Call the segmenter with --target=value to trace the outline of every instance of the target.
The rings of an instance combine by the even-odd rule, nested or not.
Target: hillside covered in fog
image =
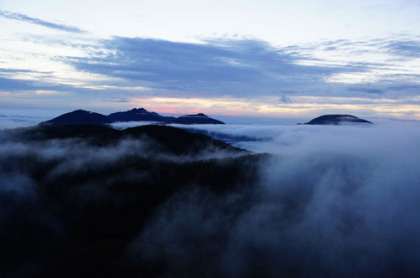
[[[414,123],[402,125],[338,126],[190,126],[194,133],[167,126],[144,126],[119,130],[101,126],[59,126],[51,125],[4,130],[0,134],[0,196],[2,207],[0,213],[1,277],[292,277],[414,277],[420,274],[419,259],[420,175],[418,160],[420,153],[420,134]],[[231,140],[236,147],[198,133],[199,128],[207,134]]]
[[[115,277],[148,273],[158,274],[162,271],[149,264],[135,264],[127,266],[122,262],[129,244],[151,223],[161,207],[170,200],[185,194],[195,194],[209,196],[222,196],[231,194],[239,189],[244,193],[235,200],[239,204],[252,197],[246,192],[254,185],[257,178],[257,164],[264,156],[254,155],[203,135],[190,133],[175,128],[159,126],[145,126],[121,131],[99,126],[55,126],[54,125],[3,131],[1,135],[1,147],[2,154],[0,162],[1,187],[0,196],[3,209],[0,216],[3,265],[0,269],[1,277],[29,276],[36,275],[43,277],[75,277],[81,275]],[[235,209],[240,212],[243,205]]]

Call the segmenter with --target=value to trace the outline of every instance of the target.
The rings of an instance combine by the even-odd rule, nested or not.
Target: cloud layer
[[[261,180],[254,192],[244,191],[222,197],[199,191],[184,192],[172,198],[161,210],[157,217],[132,245],[131,255],[140,263],[147,263],[165,266],[163,275],[171,273],[181,276],[185,274],[227,277],[239,277],[254,275],[269,277],[280,276],[307,277],[386,277],[419,275],[420,269],[416,262],[420,258],[418,233],[420,226],[416,220],[419,216],[420,190],[418,186],[419,170],[416,160],[420,149],[419,143],[420,133],[409,124],[404,127],[313,127],[285,128],[270,140],[257,142],[258,148],[281,154],[261,166]],[[242,128],[242,135],[255,136],[253,131],[247,132]]]
[[[346,70],[340,67],[332,68],[320,66],[302,66],[295,63],[296,57],[264,42],[256,40],[220,41],[209,41],[202,44],[182,43],[151,39],[116,37],[110,40],[101,41],[106,54],[102,51],[96,55],[84,58],[75,58],[68,61],[79,70],[123,79],[129,82],[139,82],[153,88],[172,90],[183,95],[212,97],[220,95],[242,97],[260,95],[277,95],[282,89],[291,87],[297,89],[303,77],[306,84],[317,83],[325,76],[344,71]]]
[[[88,140],[20,141],[10,135],[22,134],[20,130],[1,132],[0,195],[4,209],[0,212],[1,237],[13,252],[2,251],[10,264],[0,272],[4,274],[35,273],[49,268],[52,256],[76,273],[86,269],[86,261],[90,271],[123,271],[133,276],[188,276],[229,277],[258,276],[373,277],[417,276],[420,272],[417,262],[420,257],[419,223],[420,198],[418,158],[420,154],[420,133],[416,122],[402,122],[398,124],[377,124],[370,126],[216,126],[208,128],[210,132],[228,135],[236,140],[235,144],[257,152],[270,152],[270,156],[249,156],[233,157],[228,153],[215,149],[209,149],[194,156],[186,155],[180,156],[168,155],[145,138],[123,140],[103,145],[90,144]],[[73,241],[78,242],[76,251],[68,253]],[[58,263],[56,271],[66,269]],[[98,262],[89,260],[93,253]]]

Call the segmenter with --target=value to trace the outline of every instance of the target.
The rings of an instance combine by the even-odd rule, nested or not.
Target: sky
[[[41,111],[68,111],[80,108],[105,113],[142,107],[155,112],[181,114],[203,112],[210,115],[236,116],[262,118],[310,118],[324,114],[339,113],[351,114],[369,119],[377,117],[420,120],[420,6],[420,2],[407,0],[357,0],[353,1],[311,0],[284,1],[264,0],[259,1],[179,0],[136,1],[130,0],[112,1],[0,0],[0,117],[8,110],[23,111],[34,109]]]

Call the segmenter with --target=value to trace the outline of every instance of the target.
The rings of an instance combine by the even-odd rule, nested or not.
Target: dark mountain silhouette
[[[107,117],[101,114],[93,112],[82,110],[75,110],[75,111],[64,114],[45,122],[41,123],[43,125],[51,124],[70,125],[105,125],[111,123],[111,120]]]
[[[180,124],[225,124],[222,122],[211,118],[206,115],[201,113],[193,115],[187,115],[176,118],[159,115],[158,113],[150,112],[143,108],[135,108],[129,111],[112,113],[107,116],[98,113],[82,110],[78,110],[68,113],[62,115],[48,121],[40,123],[43,125],[49,124],[68,125],[106,125],[110,123],[119,122],[141,121],[154,122],[162,124],[169,124],[173,123]]]
[[[182,124],[225,124],[224,122],[217,120],[213,119],[202,113],[197,113],[199,114],[187,115],[181,116],[171,121],[171,123]]]
[[[108,115],[108,118],[113,122],[118,122],[139,121],[150,121],[167,123],[172,121],[175,117],[166,117],[154,112],[150,112],[143,108],[135,108],[133,109],[128,111],[122,112],[118,112]]]
[[[353,124],[372,124],[372,122],[362,119],[359,118],[352,115],[340,114],[332,114],[330,115],[324,115],[313,119],[305,124],[310,125],[334,125]]]

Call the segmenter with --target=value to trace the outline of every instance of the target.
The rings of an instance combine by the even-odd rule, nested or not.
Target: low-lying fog
[[[277,155],[261,166],[261,180],[257,192],[258,200],[251,202],[243,213],[235,217],[226,212],[235,208],[235,195],[221,199],[197,197],[193,192],[174,199],[162,211],[160,216],[138,239],[133,246],[150,252],[150,256],[169,256],[173,269],[186,271],[189,266],[198,264],[201,268],[200,259],[212,254],[208,259],[211,263],[208,270],[231,277],[242,277],[248,275],[306,277],[411,277],[420,275],[420,221],[420,125],[416,122],[383,122],[377,125],[363,126],[192,126],[187,128],[205,130],[211,135],[228,138],[237,146],[256,152],[269,152]],[[216,272],[213,264],[219,267]]]

